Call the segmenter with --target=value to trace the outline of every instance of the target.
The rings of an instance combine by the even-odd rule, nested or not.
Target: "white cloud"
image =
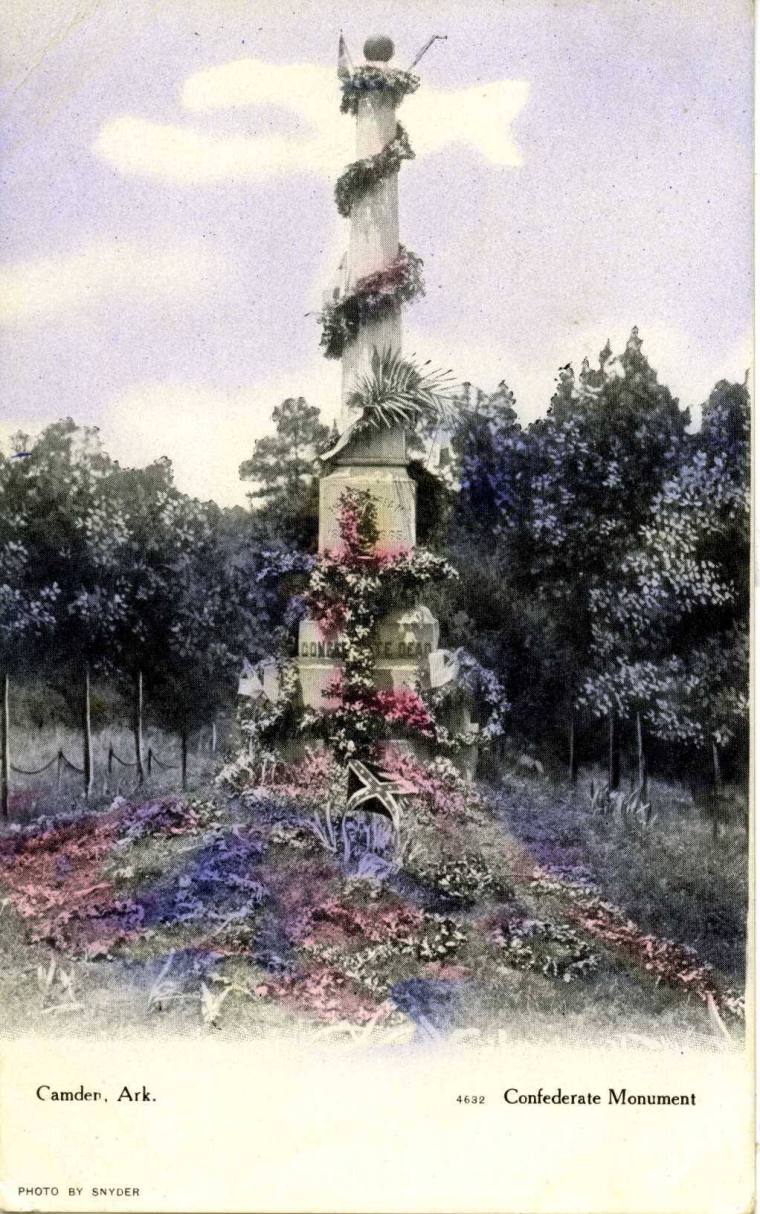
[[[339,389],[337,369],[316,362],[314,367],[277,376],[268,381],[229,393],[210,385],[187,383],[149,383],[136,385],[106,406],[99,428],[106,451],[125,465],[142,466],[164,455],[172,460],[176,483],[180,490],[203,500],[212,499],[223,505],[246,505],[246,493],[250,486],[238,479],[239,464],[250,455],[255,439],[272,430],[271,415],[273,407],[289,396],[304,395],[310,404],[319,405],[326,420],[335,415]]]
[[[331,69],[310,65],[279,65],[247,59],[200,71],[187,79],[181,93],[182,106],[192,114],[206,114],[215,111],[260,108],[260,134],[213,134],[190,125],[156,122],[132,115],[123,115],[103,125],[95,141],[94,151],[122,173],[144,175],[186,184],[264,178],[304,171],[330,176],[352,158],[353,124],[338,112],[336,75]],[[527,100],[530,85],[521,81],[503,80],[459,90],[422,89],[404,102],[403,115],[419,157],[433,153],[453,142],[470,144],[493,164],[516,167],[523,162],[510,127]],[[298,119],[299,129],[293,133],[270,132],[267,110],[274,106],[288,111]]]
[[[132,299],[149,305],[204,292],[208,279],[219,273],[222,263],[219,255],[196,243],[183,244],[152,250],[133,243],[98,242],[83,247],[78,252],[0,266],[0,325],[20,327],[60,315],[72,316],[112,298]]]

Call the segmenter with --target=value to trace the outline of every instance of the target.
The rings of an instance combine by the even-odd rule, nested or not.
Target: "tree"
[[[164,727],[174,730],[180,737],[182,786],[186,787],[188,742],[191,733],[214,717],[220,707],[234,699],[243,657],[263,657],[276,626],[268,607],[272,602],[262,580],[249,577],[249,562],[238,563],[229,548],[220,540],[223,532],[223,511],[208,503],[196,519],[193,544],[177,551],[172,559],[167,584],[167,632],[161,660],[151,672],[150,685],[153,710]]]
[[[254,482],[254,488],[247,494],[252,505],[266,511],[265,518],[270,536],[277,534],[301,547],[312,549],[316,546],[318,507],[318,473],[314,468],[318,451],[326,442],[330,433],[329,428],[320,422],[319,409],[308,405],[303,397],[287,399],[274,408],[272,416],[276,429],[276,433],[256,440],[251,457],[240,465],[240,478]]]
[[[511,396],[503,385],[495,398],[477,397],[459,432],[460,495],[455,531],[457,552],[476,573],[477,596],[458,606],[478,621],[479,604],[488,604],[491,632],[501,653],[496,668],[509,687],[515,716],[541,731],[565,729],[568,741],[568,766],[573,779],[577,769],[576,711],[588,669],[592,638],[592,591],[605,581],[630,549],[634,536],[647,517],[653,496],[677,466],[685,446],[688,415],[659,381],[642,352],[641,340],[635,328],[621,357],[613,358],[607,344],[593,370],[585,360],[577,377],[570,364],[562,368],[547,416],[524,429],[518,424]],[[619,781],[617,713],[609,712],[610,783]],[[483,593],[483,579],[493,583],[491,592]],[[521,672],[511,680],[509,667]]]
[[[721,753],[740,732],[747,705],[747,667],[749,536],[749,397],[745,386],[720,382],[705,405],[700,433],[683,445],[681,462],[651,500],[648,519],[640,526],[613,577],[597,583],[591,594],[593,671],[586,680],[583,696],[596,712],[613,712],[636,719],[641,784],[645,781],[644,728],[663,741],[709,749],[716,787],[721,783]]]
[[[10,766],[10,729],[9,708],[11,675],[16,672],[23,672],[28,658],[35,648],[53,632],[55,625],[54,609],[59,590],[55,583],[37,588],[28,584],[30,563],[27,549],[18,542],[11,541],[0,545],[2,560],[2,580],[0,584],[0,809],[5,819],[9,813]]]
[[[85,795],[91,791],[93,775],[89,685],[93,674],[114,676],[131,698],[138,779],[144,777],[143,729],[146,692],[167,723],[183,735],[225,698],[232,699],[235,681],[233,667],[252,646],[257,657],[278,622],[274,611],[285,607],[266,572],[274,564],[274,578],[283,567],[252,541],[245,511],[225,512],[182,495],[174,486],[170,461],[162,459],[144,469],[123,469],[102,450],[96,430],[79,428],[69,419],[47,428],[34,443],[20,435],[16,444],[23,457],[0,457],[0,550],[4,556],[0,599],[0,645],[5,705],[10,674],[28,677],[33,644],[35,663],[66,691],[76,687],[82,721]],[[8,723],[5,719],[3,753],[8,767]],[[173,696],[164,694],[170,682]]]
[[[2,464],[3,514],[0,525],[7,536],[15,533],[28,555],[28,576],[36,594],[44,593],[46,585],[56,586],[54,631],[55,647],[37,648],[36,664],[58,679],[66,692],[76,687],[82,723],[84,792],[89,797],[93,779],[90,713],[90,681],[93,668],[108,668],[108,643],[121,605],[104,576],[118,533],[115,520],[105,516],[99,505],[102,487],[115,467],[101,445],[95,428],[79,428],[70,418],[48,426],[34,442],[20,434],[16,440],[18,454]]]

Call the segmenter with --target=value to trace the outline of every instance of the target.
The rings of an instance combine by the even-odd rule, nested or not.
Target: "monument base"
[[[378,626],[375,642],[375,684],[380,689],[414,688],[420,680],[423,687],[429,684],[429,658],[438,649],[439,633],[438,622],[427,607],[422,605],[390,613]],[[299,626],[298,659],[303,705],[317,710],[336,706],[335,699],[323,694],[342,668],[338,656],[339,636],[326,638],[315,620],[302,620]]]
[[[340,549],[341,543],[338,516],[340,498],[345,489],[364,490],[371,494],[375,504],[378,535],[376,550],[387,552],[414,548],[416,533],[416,485],[409,476],[405,465],[394,463],[369,465],[358,462],[340,467],[320,480],[319,535],[319,550]]]

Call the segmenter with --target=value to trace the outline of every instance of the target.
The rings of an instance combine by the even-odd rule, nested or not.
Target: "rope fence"
[[[12,763],[8,764],[13,773],[30,777],[39,775],[50,769],[54,764],[63,765],[75,773],[83,775],[85,770],[71,761],[61,749],[51,759],[39,767],[31,769],[21,767]],[[181,763],[171,763],[157,754],[153,749],[149,748],[147,752],[147,760],[146,765],[149,775],[154,765],[163,770],[180,770]],[[109,745],[107,757],[107,767],[109,775],[112,774],[114,761],[124,768],[137,768],[139,764],[138,760],[125,760]]]
[[[149,747],[148,754],[148,771],[150,774],[154,762],[161,768],[167,770],[176,770],[181,766],[178,764],[174,764],[168,763],[159,758],[157,754]]]
[[[62,765],[66,765],[71,770],[80,775],[84,775],[84,769],[76,765],[66,756],[62,750],[59,750],[56,755],[40,767],[33,769],[28,769],[20,767],[12,763],[9,764],[10,770],[15,773],[26,776],[35,776],[43,773],[55,764],[57,764],[59,773]]]
[[[8,819],[11,798],[11,775],[33,779],[55,769],[54,786],[60,793],[64,775],[68,772],[84,778],[84,795],[87,800],[94,791],[94,778],[98,766],[102,773],[103,791],[107,793],[119,789],[119,778],[115,771],[115,766],[124,770],[124,779],[131,785],[136,780],[136,788],[152,778],[159,778],[159,773],[181,772],[181,782],[184,790],[188,773],[188,756],[185,741],[179,761],[173,762],[149,745],[142,758],[128,759],[118,753],[111,742],[98,760],[92,754],[88,765],[86,754],[82,766],[71,760],[62,748],[38,766],[28,767],[12,762],[6,732],[3,753],[0,757],[0,795],[2,802],[2,817]],[[216,755],[217,749],[217,728],[214,722],[209,728],[207,742],[204,730],[199,734],[197,752],[193,752],[193,758],[202,760],[202,754]],[[179,778],[166,776],[170,784],[179,783]],[[203,774],[201,765],[197,775]]]
[[[11,763],[10,770],[15,773],[27,776],[34,776],[42,773],[50,768],[54,763],[59,762],[62,757],[62,752],[59,751],[56,755],[41,767],[34,769],[27,769],[19,767]]]
[[[124,760],[114,751],[112,746],[109,745],[108,760],[108,771],[110,776],[114,760],[122,766],[126,768],[139,766],[137,760],[133,761],[128,761]]]

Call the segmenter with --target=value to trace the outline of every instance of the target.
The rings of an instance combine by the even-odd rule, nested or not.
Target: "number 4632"
[[[458,1103],[468,1105],[480,1105],[484,1104],[486,1099],[484,1095],[458,1095],[456,1099]]]

